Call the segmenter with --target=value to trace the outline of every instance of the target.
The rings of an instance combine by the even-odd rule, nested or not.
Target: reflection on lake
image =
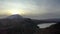
[[[43,24],[38,24],[39,28],[45,28],[50,26],[54,24],[57,24],[55,23],[47,23]]]

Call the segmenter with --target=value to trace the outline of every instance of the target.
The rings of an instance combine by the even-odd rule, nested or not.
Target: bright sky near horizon
[[[35,18],[33,19],[38,19],[51,18],[60,18],[60,0],[0,0],[0,15],[6,15],[17,14],[17,13],[21,15],[24,15],[24,17]]]

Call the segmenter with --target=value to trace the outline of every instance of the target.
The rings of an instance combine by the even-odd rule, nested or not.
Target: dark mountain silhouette
[[[38,24],[45,23],[49,23],[56,22],[60,22],[60,19],[58,18],[53,18],[55,19],[51,18],[53,19],[48,19],[40,20],[32,19],[30,20],[34,21],[34,23]],[[12,15],[6,18],[7,19],[12,20],[17,22],[26,20],[26,21],[30,19],[31,18],[25,18],[20,15],[16,14],[14,15]]]
[[[37,25],[37,24],[46,23],[59,22],[60,22],[60,19],[56,19],[55,17],[55,19],[51,19],[39,20],[27,18],[23,18],[21,15],[15,14],[17,15],[12,15],[6,18],[2,19],[0,19],[0,21],[1,25],[5,26],[10,25],[15,25],[13,26],[18,25],[19,25],[24,22],[26,25],[26,22],[30,22],[29,23]],[[33,21],[33,22],[32,23],[32,21]]]
[[[13,19],[20,19],[24,18],[20,15],[17,14],[13,15],[12,15],[6,18]]]
[[[33,21],[37,24],[49,23],[59,23],[60,22],[60,18],[51,18],[53,19],[49,19],[39,20],[33,19]]]
[[[4,26],[12,26],[10,27],[15,26],[17,26],[18,24],[18,26],[22,24],[27,24],[27,22],[32,24],[36,25],[44,23],[49,23],[56,22],[60,22],[59,20],[60,20],[60,19],[49,19],[41,20],[37,20],[28,18],[24,18],[20,15],[16,14],[17,15],[12,15],[6,18],[2,19],[0,19],[0,24],[1,22],[0,28],[2,26],[6,27]]]
[[[40,28],[36,25],[43,23],[51,23],[59,20],[53,19],[56,21],[54,21],[51,19],[42,20],[38,20],[27,18],[25,18],[20,15],[16,14],[17,15],[13,15],[6,17],[8,18],[0,19],[0,30],[3,30],[4,32],[4,30],[8,32],[8,34],[13,34],[11,33],[18,34],[16,33],[21,34],[38,34],[36,33],[40,34],[39,33]]]
[[[60,22],[60,18],[54,18],[50,19],[46,19],[45,21],[54,22]]]
[[[33,20],[29,18],[23,18],[22,16],[18,15],[12,15],[8,17],[3,19],[0,19],[0,24],[1,22],[0,28],[0,32],[2,29],[4,34],[5,31],[9,33],[7,34],[13,34],[11,33],[18,34],[16,33],[25,34],[30,34],[37,33],[39,29],[39,27],[35,24]],[[2,33],[1,31],[0,33]],[[14,32],[13,33],[13,31],[14,31]]]

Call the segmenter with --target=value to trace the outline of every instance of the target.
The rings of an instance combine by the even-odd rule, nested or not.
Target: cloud
[[[48,18],[59,17],[60,15],[60,0],[0,0],[0,13],[1,11],[4,12],[7,10],[14,9],[20,9],[25,10],[23,11],[27,13],[25,16],[27,17],[39,19],[40,18]]]

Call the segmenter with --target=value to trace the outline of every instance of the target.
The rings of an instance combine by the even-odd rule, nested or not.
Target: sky
[[[41,19],[54,18],[60,18],[60,0],[0,0],[0,16],[1,14],[0,18],[1,17],[5,16],[6,18],[6,16],[11,14],[14,13],[18,13],[24,17],[26,17],[34,19]]]

